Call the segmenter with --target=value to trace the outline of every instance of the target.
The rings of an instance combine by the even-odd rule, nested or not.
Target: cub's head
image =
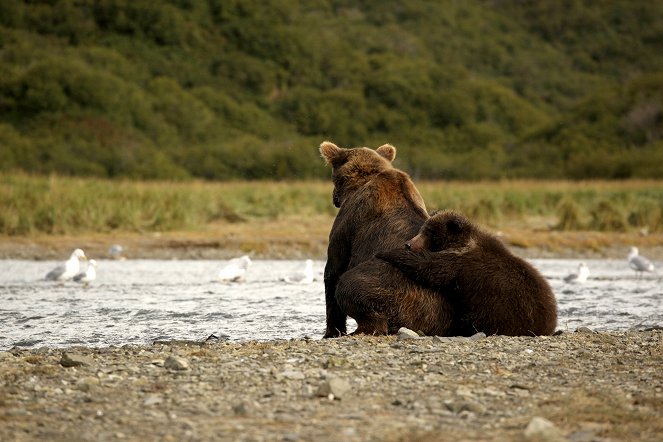
[[[435,214],[427,219],[416,236],[406,243],[406,247],[416,252],[424,250],[435,252],[445,250],[460,249],[471,245],[475,233],[477,229],[470,220],[458,213],[451,211],[443,211]]]
[[[361,187],[374,176],[386,170],[393,168],[392,163],[396,154],[396,149],[392,145],[386,144],[374,150],[366,147],[352,148],[348,149],[339,147],[332,143],[325,141],[320,146],[320,152],[326,163],[332,166],[332,179],[334,184],[333,203],[336,207],[340,207],[344,200],[355,190]]]

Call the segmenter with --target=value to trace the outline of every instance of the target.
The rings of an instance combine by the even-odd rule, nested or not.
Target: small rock
[[[586,327],[582,326],[584,327],[579,327],[576,331],[576,333],[593,334],[594,332],[590,328]]]
[[[486,338],[486,334],[483,332],[478,332],[470,337],[469,339],[474,341],[479,340]]]
[[[593,442],[598,439],[594,431],[584,430],[580,430],[582,431],[577,431],[571,434],[569,437],[570,442]]]
[[[399,340],[414,339],[419,339],[420,337],[416,332],[405,327],[402,327],[398,330],[397,337]]]
[[[346,380],[336,377],[329,379],[325,380],[319,387],[316,395],[320,397],[328,397],[331,399],[341,399],[347,396],[351,389],[350,384]]]
[[[292,370],[287,370],[282,372],[277,375],[277,378],[283,378],[291,380],[301,380],[305,379],[305,375],[300,371]]]
[[[239,403],[235,404],[232,408],[235,415],[240,416],[245,416],[248,414],[248,410],[246,405],[243,401]]]
[[[63,352],[60,362],[61,365],[65,367],[73,367],[85,365],[93,365],[93,359],[87,356],[79,354],[73,353]]]
[[[143,403],[144,406],[150,406],[162,403],[163,399],[160,395],[152,394],[153,395],[148,395],[145,399]]]
[[[163,367],[164,365],[164,360],[162,359],[155,359],[150,361],[150,364],[154,365],[158,367]]]
[[[183,358],[178,357],[174,356],[168,356],[164,361],[164,368],[172,370],[188,370],[189,366],[188,362]]]
[[[100,380],[96,377],[90,376],[92,377],[85,377],[83,378],[78,380],[76,384],[76,388],[81,391],[87,392],[88,391],[95,386],[99,385],[100,384]]]
[[[308,384],[306,384],[302,387],[301,392],[302,396],[307,397],[312,397],[314,392],[312,386]]]
[[[432,339],[432,342],[437,343],[446,343],[457,342],[466,341],[469,339],[461,336],[447,337],[434,336]]]
[[[546,419],[535,415],[530,421],[524,433],[526,440],[534,442],[561,442],[566,441],[566,439],[560,430],[553,423]]]
[[[469,400],[459,400],[453,401],[449,400],[444,402],[444,404],[448,410],[456,414],[459,414],[463,412],[470,412],[476,414],[484,414],[487,410],[485,406],[477,402]]]

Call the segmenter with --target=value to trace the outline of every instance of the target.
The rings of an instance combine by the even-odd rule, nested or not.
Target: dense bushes
[[[139,178],[272,179],[323,177],[329,172],[317,163],[316,146],[325,138],[347,146],[392,143],[399,148],[398,164],[419,178],[496,179],[515,177],[554,178],[662,178],[663,144],[663,48],[663,4],[641,0],[535,2],[478,0],[464,2],[304,0],[255,1],[173,0],[162,2],[112,0],[6,1],[0,5],[0,170]]]

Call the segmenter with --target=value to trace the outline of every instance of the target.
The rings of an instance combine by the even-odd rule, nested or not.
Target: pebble
[[[284,379],[295,380],[301,380],[305,379],[305,375],[300,371],[292,370],[287,370],[277,374],[277,379],[284,378]]]
[[[550,421],[542,417],[534,416],[530,421],[524,432],[525,439],[532,442],[563,442],[567,440],[558,428]]]
[[[184,370],[188,370],[189,365],[186,359],[174,356],[168,356],[164,361],[163,365],[165,369],[173,370],[177,370],[179,371]]]
[[[419,339],[420,337],[418,333],[405,327],[401,327],[398,331],[397,335],[397,339],[400,340],[415,339]]]
[[[143,402],[144,407],[145,406],[150,406],[162,403],[163,402],[163,398],[159,395],[153,394],[147,396]]]
[[[586,327],[582,326],[584,327],[580,327],[575,331],[578,333],[591,334],[595,333],[590,328]]]
[[[60,362],[61,365],[65,367],[73,367],[85,365],[92,365],[94,360],[90,357],[80,354],[67,352],[63,352]]]
[[[337,377],[333,377],[322,382],[319,387],[316,395],[320,397],[328,397],[331,399],[341,399],[347,396],[351,389],[350,384],[346,380]]]

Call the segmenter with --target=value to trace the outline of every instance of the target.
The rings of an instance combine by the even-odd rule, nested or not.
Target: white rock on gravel
[[[174,356],[168,356],[164,361],[164,368],[172,370],[188,370],[189,366],[188,361],[183,358],[178,357]]]
[[[317,392],[317,396],[322,397],[328,397],[331,399],[341,399],[347,396],[351,389],[350,384],[346,380],[337,377],[333,377],[322,382],[319,387]]]
[[[398,330],[397,337],[399,340],[414,339],[419,339],[420,337],[416,332],[405,327],[402,327]]]
[[[563,442],[567,440],[562,433],[560,429],[555,426],[552,422],[542,417],[536,416],[531,419],[531,420],[525,430],[524,435],[526,439],[531,442]]]

